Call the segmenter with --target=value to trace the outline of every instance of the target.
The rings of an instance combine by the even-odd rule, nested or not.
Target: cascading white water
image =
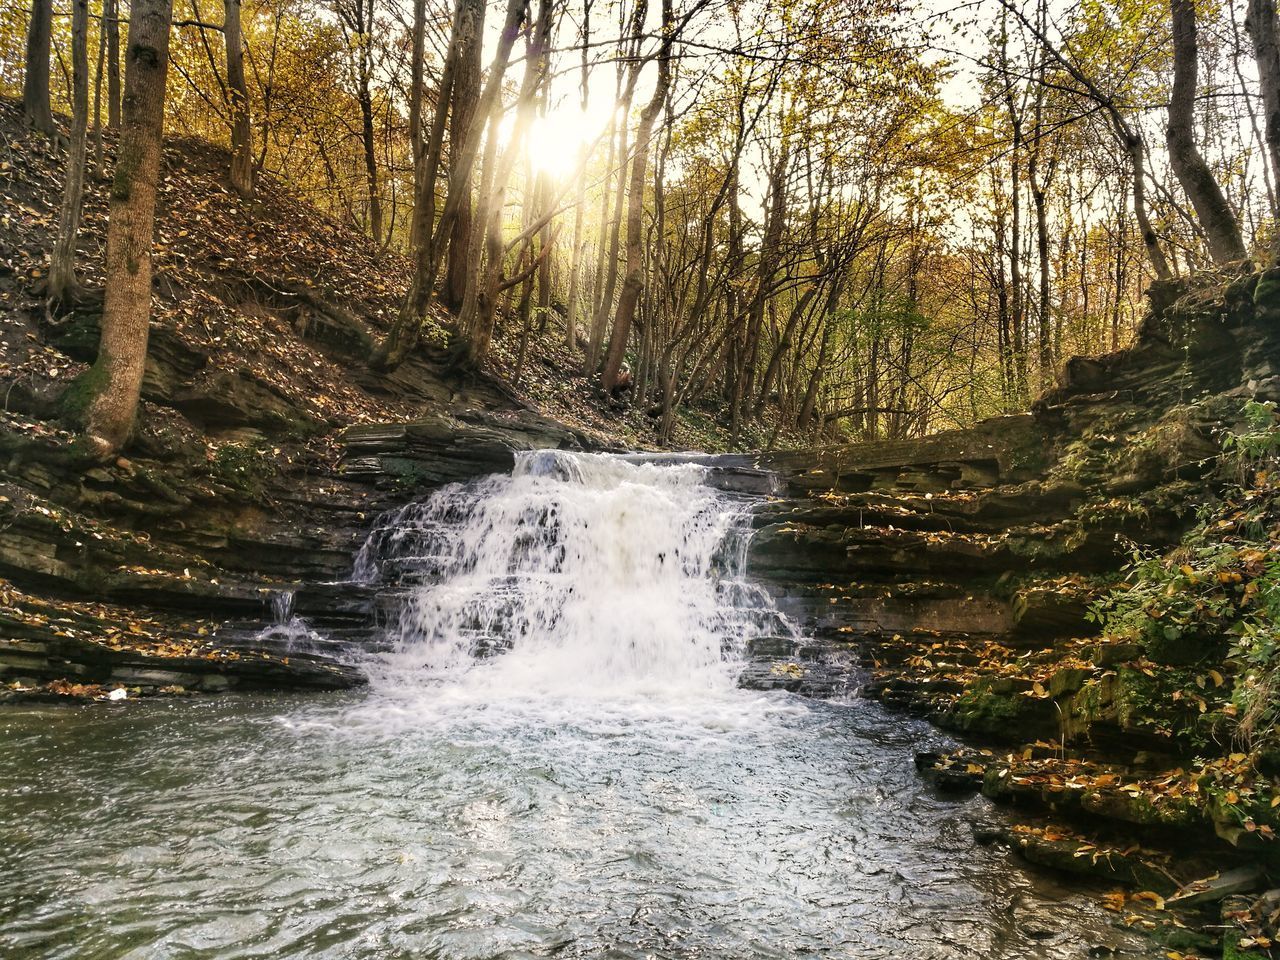
[[[736,661],[749,638],[793,634],[764,591],[744,581],[750,504],[706,485],[707,468],[693,463],[658,464],[624,457],[544,451],[519,455],[513,473],[449,487],[381,518],[357,557],[353,579],[395,587],[387,627],[396,649],[373,674],[380,687],[459,675],[493,695],[550,694],[597,696],[732,688]]]

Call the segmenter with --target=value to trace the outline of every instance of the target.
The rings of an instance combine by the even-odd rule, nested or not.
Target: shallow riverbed
[[[0,954],[14,958],[331,958],[664,957],[1081,957],[1138,950],[1089,899],[1025,872],[1004,852],[974,845],[968,823],[983,801],[963,805],[931,795],[911,770],[912,751],[935,740],[929,729],[865,703],[830,705],[730,690],[699,699],[549,699],[484,702],[425,696],[367,695],[310,699],[233,697],[70,709],[24,708],[0,712]]]

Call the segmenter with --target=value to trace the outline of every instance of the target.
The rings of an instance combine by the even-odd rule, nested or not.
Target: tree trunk
[[[546,220],[541,229],[539,239],[539,263],[537,273],[537,329],[540,335],[546,332],[549,322],[553,297],[553,286],[552,261],[555,243],[550,211],[553,201],[551,185],[545,173],[538,176],[539,215]]]
[[[1249,0],[1246,14],[1245,27],[1250,36],[1257,66],[1264,111],[1264,135],[1272,171],[1272,182],[1280,195],[1280,37],[1275,0]],[[1280,235],[1276,236],[1272,251],[1272,262],[1280,255]]]
[[[73,111],[65,180],[60,215],[58,236],[52,253],[48,292],[49,301],[57,303],[74,300],[78,287],[75,269],[76,244],[80,221],[86,164],[88,113],[88,62],[87,43],[88,21],[88,0],[72,0],[72,95]]]
[[[254,176],[250,108],[244,66],[241,27],[241,0],[224,0],[224,30],[229,114],[231,123],[231,154],[230,181],[233,188],[242,199],[251,199],[254,188]]]
[[[1039,379],[1039,386],[1042,392],[1049,387],[1053,379],[1054,353],[1050,337],[1052,317],[1051,284],[1046,186],[1038,181],[1033,172],[1030,177],[1032,196],[1036,219],[1036,239],[1039,281],[1038,288],[1038,328],[1037,332]]]
[[[26,121],[32,128],[50,137],[54,136],[55,130],[50,101],[50,68],[52,13],[52,0],[32,0],[26,42],[26,57],[23,84],[23,108]]]
[[[371,84],[372,58],[373,0],[364,0],[358,10],[368,9],[359,34],[360,54],[358,99],[361,115],[361,134],[367,186],[369,215],[368,219],[369,231],[375,242],[383,243],[383,214],[380,193],[376,146],[376,137]]]
[[[566,318],[566,346],[571,352],[577,349],[577,331],[581,308],[581,275],[585,241],[583,235],[585,223],[586,183],[586,161],[589,147],[584,142],[580,147],[579,168],[581,172],[576,181],[575,209]],[[580,107],[584,117],[589,105],[589,73],[590,19],[592,0],[584,0],[582,29],[580,96]]]
[[[106,20],[107,40],[107,129],[115,130],[119,128],[121,120],[120,29],[120,0],[104,0],[104,16]],[[106,12],[108,5],[110,12]]]
[[[650,142],[656,120],[664,105],[670,87],[673,14],[671,0],[663,0],[663,27],[664,37],[658,59],[658,81],[652,96],[642,111],[637,133],[628,191],[627,232],[627,270],[613,322],[610,340],[601,376],[601,384],[606,391],[611,391],[617,384],[636,307],[645,283],[643,251],[643,204]]]
[[[103,177],[103,130],[102,99],[105,69],[107,10],[110,0],[105,0],[99,21],[98,42],[93,111],[94,121],[94,163],[93,172],[96,179]]]
[[[745,405],[751,397],[754,389],[758,349],[765,309],[773,279],[779,267],[781,242],[786,218],[787,182],[790,158],[790,142],[784,137],[778,157],[770,171],[769,180],[769,206],[759,256],[754,296],[747,309],[747,324],[744,338],[737,359],[738,363],[730,405],[731,444],[737,445]]]
[[[475,115],[480,89],[482,67],[481,56],[485,7],[483,0],[464,0],[470,8],[468,15],[477,26],[474,33],[465,38],[465,42],[459,45],[452,89],[449,133],[450,155],[461,148]],[[460,309],[464,299],[468,274],[472,266],[467,257],[474,220],[473,199],[473,177],[468,169],[461,188],[464,192],[451,229],[443,300],[449,308],[456,311]]]
[[[161,170],[165,92],[172,0],[133,0],[128,38],[121,132],[111,193],[105,268],[106,286],[98,356],[84,383],[92,394],[87,413],[87,442],[96,455],[105,459],[119,450],[127,440],[134,421],[146,360],[151,296],[151,260],[156,196]]]
[[[627,186],[625,159],[619,164],[617,189],[614,193],[615,204],[612,215],[602,218],[600,254],[597,275],[599,301],[595,305],[586,360],[587,373],[591,374],[599,364],[607,319],[612,309],[616,289],[624,204]],[[628,152],[628,129],[624,119],[618,138],[617,158],[625,158]],[[610,197],[608,189],[602,191],[602,210],[607,211]],[[627,101],[619,112],[625,118],[629,112],[631,101]],[[604,233],[608,230],[607,243]]]
[[[1166,132],[1166,139],[1171,167],[1193,207],[1206,238],[1212,260],[1219,266],[1246,261],[1248,257],[1237,221],[1223,194],[1219,184],[1200,153],[1195,140],[1194,115],[1198,68],[1197,27],[1194,0],[1171,0],[1174,74]]]
[[[404,360],[416,345],[433,293],[443,254],[444,240],[450,230],[464,197],[462,187],[469,177],[480,149],[484,128],[494,103],[500,96],[503,79],[520,26],[526,14],[528,0],[507,0],[505,19],[487,81],[477,111],[460,150],[455,150],[451,160],[447,194],[439,222],[432,231],[428,212],[434,209],[434,174],[424,180],[415,205],[415,216],[423,221],[426,228],[420,231],[414,253],[414,273],[402,307],[387,336],[372,354],[371,363],[376,369],[392,370]],[[468,36],[478,35],[477,25],[470,17],[471,6],[458,0],[452,46]],[[442,138],[448,100],[437,103],[436,121],[432,136]],[[447,65],[457,58],[451,53]]]
[[[485,361],[492,341],[498,298],[503,289],[503,263],[505,248],[502,226],[502,217],[505,194],[528,128],[533,117],[537,94],[548,75],[550,38],[554,0],[539,0],[539,10],[535,28],[526,48],[525,70],[517,100],[516,120],[500,160],[496,163],[490,194],[485,206],[488,220],[485,236],[486,259],[481,272],[475,326],[468,345],[468,362],[478,367]],[[490,123],[491,137],[496,133],[499,119],[496,112]],[[495,103],[494,110],[499,110],[501,106]]]
[[[1131,186],[1133,211],[1148,260],[1154,269],[1157,279],[1169,280],[1173,275],[1159,243],[1159,239],[1150,220],[1145,199],[1146,157],[1146,146],[1141,134],[1120,120],[1118,112],[1112,116],[1118,135],[1130,158],[1132,178]]]
[[[600,364],[608,318],[614,307],[624,203],[627,189],[628,125],[636,84],[644,62],[638,55],[648,8],[648,0],[635,0],[629,31],[629,47],[624,44],[622,37],[622,18],[626,5],[620,4],[618,86],[622,86],[622,62],[629,61],[625,89],[616,98],[619,105],[612,115],[610,126],[610,152],[605,171],[612,171],[616,159],[618,183],[614,195],[614,208],[612,216],[607,215],[610,196],[607,173],[601,196],[601,241],[596,275],[597,287],[585,368],[587,375],[594,374]],[[616,152],[614,146],[614,129],[618,130]]]
[[[423,151],[424,147],[421,122],[424,90],[424,77],[426,0],[413,0],[413,17],[411,31],[411,50],[408,131],[415,185],[415,201],[422,173]]]

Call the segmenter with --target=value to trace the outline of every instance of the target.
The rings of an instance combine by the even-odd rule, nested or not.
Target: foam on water
[[[793,635],[794,629],[764,591],[744,579],[750,503],[706,485],[706,467],[691,463],[654,463],[614,456],[542,451],[519,455],[513,473],[450,487],[380,518],[357,557],[352,579],[388,587],[393,598],[386,627],[395,650],[368,666],[374,689],[392,700],[430,703],[436,709],[505,705],[517,709],[596,705],[615,715],[696,714],[713,726],[736,720],[746,704],[763,699],[736,691],[735,681],[744,644],[753,637]]]

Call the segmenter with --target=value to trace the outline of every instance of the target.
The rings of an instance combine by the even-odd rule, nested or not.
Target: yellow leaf
[[[1134,894],[1131,898],[1136,901],[1141,900],[1151,903],[1156,910],[1165,910],[1165,900],[1158,894],[1151,891],[1144,891]]]
[[[1216,670],[1212,669],[1207,672],[1216,687],[1221,687],[1225,681],[1223,675]]]

